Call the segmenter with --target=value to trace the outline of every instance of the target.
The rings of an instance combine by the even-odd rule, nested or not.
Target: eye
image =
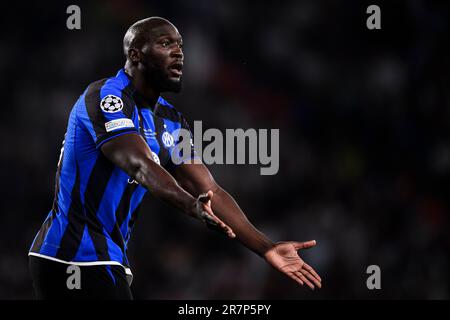
[[[170,43],[168,40],[166,40],[161,43],[162,47],[166,48],[167,47],[171,44]]]

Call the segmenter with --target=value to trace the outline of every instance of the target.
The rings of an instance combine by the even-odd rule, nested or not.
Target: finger
[[[207,193],[199,195],[198,198],[199,201],[206,204],[210,205],[210,200],[211,200],[213,196],[213,193],[210,189]]]
[[[236,238],[236,234],[234,232],[231,228],[232,227],[227,227],[230,229],[227,231],[227,235],[231,238]]]
[[[215,231],[220,232],[226,233],[229,238],[235,238],[236,236],[234,232],[230,229],[225,229],[217,225],[213,225],[207,224],[207,227]]]
[[[223,232],[227,234],[227,236],[231,238],[235,238],[236,236],[234,232],[230,227],[217,224],[212,224],[208,222],[206,224],[208,228],[219,232]]]
[[[214,214],[212,210],[209,206],[203,205],[203,211],[205,219],[206,219],[211,222],[215,222],[217,224],[221,226],[222,226],[226,225]]]
[[[317,279],[311,274],[306,270],[305,269],[301,269],[300,272],[307,278],[314,283],[314,285],[318,287],[319,288],[321,288],[321,284],[319,280]]]
[[[216,225],[221,227],[222,228],[224,227],[224,223],[216,217],[209,212],[207,211],[209,210],[204,210],[203,213],[203,217],[206,223],[208,223],[212,225]]]
[[[218,219],[212,210],[212,209],[209,205],[205,204],[202,204],[202,207],[204,211],[208,211],[207,212],[210,216],[215,218]]]
[[[303,264],[303,268],[310,272],[314,277],[320,281],[321,281],[321,278],[317,273],[312,267],[305,263]]]
[[[296,250],[305,249],[311,248],[312,247],[316,245],[316,241],[314,240],[309,240],[311,241],[301,242],[294,242],[293,244]]]
[[[222,230],[223,231],[231,238],[235,238],[236,236],[232,229],[229,226],[222,222],[220,226],[221,226]]]
[[[209,205],[211,205],[211,201],[213,197],[214,193],[210,190],[209,192],[208,190],[208,194],[210,194],[209,198],[210,200],[209,201]]]
[[[213,227],[218,226],[220,227],[221,231],[225,232],[231,238],[235,238],[236,236],[233,230],[215,215],[209,207],[204,206],[205,212],[204,216],[207,221],[205,222],[212,224]]]
[[[298,276],[293,273],[287,273],[288,276],[292,279],[298,283],[303,286],[304,284],[304,283]]]
[[[208,199],[206,203],[207,205],[211,207],[211,202],[213,195],[213,193],[210,189],[207,193],[207,197],[206,198]]]
[[[302,280],[307,285],[313,290],[314,290],[314,286],[301,272],[297,271],[293,273]]]

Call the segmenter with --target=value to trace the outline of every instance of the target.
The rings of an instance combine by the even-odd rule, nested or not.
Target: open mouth
[[[177,62],[175,63],[170,65],[168,69],[169,69],[173,76],[174,75],[176,77],[181,77],[182,75],[183,63],[181,62]]]

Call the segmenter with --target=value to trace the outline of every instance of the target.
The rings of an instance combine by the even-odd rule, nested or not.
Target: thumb
[[[207,203],[211,200],[213,196],[213,193],[210,189],[207,193],[199,195],[198,200],[203,203]]]
[[[316,241],[314,240],[309,240],[311,241],[301,242],[294,242],[293,244],[296,250],[305,249],[311,248],[312,247],[316,245]]]

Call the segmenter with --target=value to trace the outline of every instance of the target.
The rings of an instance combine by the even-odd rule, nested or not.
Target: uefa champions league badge
[[[172,135],[169,132],[165,131],[162,135],[161,139],[164,145],[168,148],[172,147],[174,144],[174,139]]]
[[[120,97],[118,97],[114,95],[107,95],[101,100],[100,105],[101,108],[104,112],[111,113],[117,112],[123,109],[123,102]]]

